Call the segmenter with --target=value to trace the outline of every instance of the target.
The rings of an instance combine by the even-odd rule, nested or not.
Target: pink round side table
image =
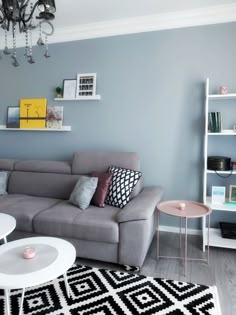
[[[162,258],[174,258],[174,259],[178,258],[183,260],[184,264],[184,273],[186,276],[187,270],[187,261],[189,260],[204,261],[209,263],[209,238],[210,220],[210,216],[212,209],[204,204],[192,201],[182,200],[174,200],[172,201],[165,201],[160,203],[157,207],[158,220],[157,225],[157,259]],[[164,213],[168,215],[178,217],[180,220],[179,230],[180,250],[181,254],[181,244],[182,228],[182,224],[183,218],[185,223],[184,236],[185,243],[184,250],[184,256],[177,257],[165,256],[161,256],[160,253],[159,243],[160,241],[159,232],[160,216],[160,212]],[[188,229],[188,219],[195,218],[200,218],[208,215],[208,226],[207,249],[207,255],[206,259],[197,259],[188,257],[187,247],[188,237],[187,239]]]

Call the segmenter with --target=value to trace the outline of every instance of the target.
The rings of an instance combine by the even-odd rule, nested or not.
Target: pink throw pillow
[[[112,178],[112,174],[110,173],[103,173],[97,172],[93,172],[92,171],[91,176],[96,177],[98,177],[98,182],[96,190],[91,201],[92,204],[97,206],[100,207],[104,207],[106,197],[107,197],[108,192],[110,183],[111,183]]]

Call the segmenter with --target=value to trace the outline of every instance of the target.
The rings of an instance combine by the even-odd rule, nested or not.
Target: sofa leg
[[[132,266],[128,265],[124,265],[125,270],[127,271],[136,272],[140,272],[140,267]]]

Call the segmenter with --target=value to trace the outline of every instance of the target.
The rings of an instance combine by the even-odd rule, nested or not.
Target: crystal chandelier
[[[45,51],[44,55],[46,58],[50,57],[48,49],[48,37],[54,33],[54,28],[51,21],[55,18],[54,14],[56,11],[55,0],[40,0],[32,2],[29,0],[0,0],[0,25],[5,35],[5,46],[2,52],[0,50],[0,60],[4,55],[11,55],[12,63],[15,67],[19,66],[16,49],[17,45],[17,27],[19,32],[24,34],[25,40],[25,53],[24,55],[29,63],[31,64],[35,63],[33,56],[32,43],[32,32],[37,28],[39,31],[39,37],[36,45],[42,46],[45,45]],[[13,48],[12,53],[8,46],[9,33],[12,38]],[[44,26],[49,26],[50,30],[48,31],[43,30]]]

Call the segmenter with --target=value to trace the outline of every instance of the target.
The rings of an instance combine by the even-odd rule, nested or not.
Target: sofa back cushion
[[[16,161],[14,165],[14,170],[18,171],[35,172],[50,173],[67,174],[71,174],[71,162],[69,161],[58,161],[38,160],[23,160],[21,161]]]
[[[133,152],[96,152],[92,151],[88,152],[75,152],[73,156],[72,163],[72,174],[76,174],[87,175],[94,171],[99,172],[107,172],[109,167],[111,165],[123,168],[137,170],[135,171],[140,171],[140,160],[137,153]],[[132,193],[131,199],[137,195],[141,191],[143,187],[143,181],[140,179]]]
[[[49,173],[29,172],[17,171],[13,171],[10,175],[8,185],[8,193],[13,194],[24,194],[32,196],[45,197],[49,198],[64,199],[68,199],[78,179],[78,175],[63,174]]]
[[[14,169],[14,165],[16,160],[10,159],[0,159],[0,170],[4,170],[11,171]]]

